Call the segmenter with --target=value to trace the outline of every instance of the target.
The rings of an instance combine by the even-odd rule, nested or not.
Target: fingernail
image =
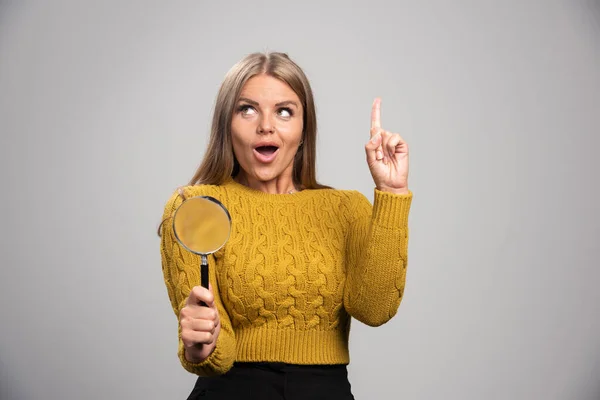
[[[383,156],[382,152],[378,150],[376,153],[377,157],[377,160],[381,160]]]

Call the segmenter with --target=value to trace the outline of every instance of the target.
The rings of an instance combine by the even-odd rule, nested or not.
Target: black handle
[[[201,286],[207,289],[209,288],[209,275],[207,258],[206,254],[201,256],[202,260],[200,273],[201,279]],[[201,300],[200,304],[203,306],[207,306],[205,302]]]

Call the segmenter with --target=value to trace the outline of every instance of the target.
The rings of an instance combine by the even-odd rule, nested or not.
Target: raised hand
[[[381,128],[381,99],[376,98],[372,106],[371,119],[370,140],[365,146],[368,165],[375,184],[378,190],[399,194],[408,194],[408,144],[403,140],[399,134],[389,132]]]
[[[200,362],[209,356],[215,347],[220,330],[219,314],[214,301],[214,296],[212,292],[212,285],[209,283],[209,290],[201,286],[196,286],[192,289],[185,306],[181,309],[179,321],[181,329],[181,333],[182,341],[184,345],[186,358],[191,362]],[[201,305],[201,302],[205,302],[206,306]]]

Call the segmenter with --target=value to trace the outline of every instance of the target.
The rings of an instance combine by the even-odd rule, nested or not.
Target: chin
[[[268,182],[278,178],[286,173],[287,168],[279,168],[274,165],[270,165],[266,166],[255,166],[255,168],[250,168],[249,171],[251,172],[247,173],[247,177],[248,176],[258,180],[262,182]]]
[[[268,181],[272,179],[276,176],[274,171],[263,168],[253,168],[245,169],[240,164],[240,174],[246,176],[247,178],[254,179],[261,181]]]
[[[253,175],[257,179],[262,182],[267,182],[277,178],[280,174],[278,175],[274,173],[257,173]]]

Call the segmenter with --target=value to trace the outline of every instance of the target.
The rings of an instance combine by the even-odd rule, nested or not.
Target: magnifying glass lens
[[[225,208],[219,203],[206,197],[195,197],[186,200],[177,210],[174,219],[174,230],[178,239],[188,250],[197,254],[209,254],[213,253],[222,247],[228,239],[230,232],[230,220],[229,215]]]

